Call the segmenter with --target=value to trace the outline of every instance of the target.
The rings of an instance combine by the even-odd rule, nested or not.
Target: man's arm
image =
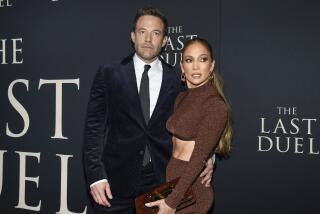
[[[206,167],[202,172],[201,171],[200,177],[204,177],[203,178],[201,182],[203,184],[207,187],[210,187],[211,185],[212,178],[213,176],[215,160],[215,154],[213,154],[213,156],[207,160]]]
[[[106,194],[112,198],[112,195],[108,181],[100,182],[107,178],[103,163],[101,162],[102,157],[105,135],[107,127],[106,125],[108,109],[107,108],[107,93],[105,72],[103,67],[99,67],[94,79],[91,89],[89,100],[87,108],[87,114],[85,126],[84,147],[84,162],[88,185],[90,185],[91,194],[97,203],[103,205],[110,205],[106,198]]]
[[[111,199],[113,198],[111,190],[109,183],[106,179],[102,179],[102,180],[96,182],[90,185],[90,193],[92,196],[95,202],[101,205],[107,206],[110,207],[111,205],[107,198]]]

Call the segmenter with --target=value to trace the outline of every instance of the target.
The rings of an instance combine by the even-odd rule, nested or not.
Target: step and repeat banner
[[[223,214],[244,213],[315,213],[319,211],[318,202],[320,195],[320,124],[319,120],[320,62],[318,58],[320,47],[320,28],[319,3],[311,0],[307,1],[201,0],[195,2],[178,0],[149,1],[57,0],[0,0],[0,213],[7,214],[34,213],[59,213],[63,214],[92,213],[89,196],[86,186],[82,158],[83,135],[86,107],[92,80],[99,65],[116,62],[133,52],[130,40],[133,19],[137,10],[143,6],[152,5],[164,12],[169,21],[169,39],[162,56],[164,60],[178,68],[184,42],[195,37],[204,37],[213,45],[218,69],[224,79],[226,92],[232,107],[235,134],[230,159],[218,161],[213,183],[217,198],[211,213]]]

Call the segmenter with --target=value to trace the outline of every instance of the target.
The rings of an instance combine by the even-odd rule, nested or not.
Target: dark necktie
[[[149,84],[148,71],[151,67],[151,66],[146,64],[145,66],[144,64],[144,71],[141,80],[139,93],[141,105],[143,113],[143,114],[146,124],[148,124],[150,117],[150,103]],[[148,145],[146,145],[145,149],[143,162],[143,166],[146,166],[149,162],[151,159],[150,153],[149,152]]]
[[[151,66],[146,64],[145,66],[144,64],[144,71],[142,75],[140,86],[140,90],[139,93],[141,105],[143,112],[144,117],[146,124],[148,124],[150,117],[150,101],[149,88],[149,84],[148,71],[151,67]]]

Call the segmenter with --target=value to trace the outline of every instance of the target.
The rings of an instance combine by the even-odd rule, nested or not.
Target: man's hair
[[[167,31],[168,26],[168,22],[165,16],[161,11],[156,8],[149,6],[148,7],[144,7],[139,9],[136,14],[133,23],[133,31],[134,33],[136,29],[136,25],[138,20],[141,16],[147,15],[154,16],[160,18],[163,23],[164,27],[163,32],[164,32],[164,36],[167,36],[168,32]]]

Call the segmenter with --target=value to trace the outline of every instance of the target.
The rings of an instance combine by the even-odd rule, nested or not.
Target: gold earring
[[[212,71],[209,76],[210,79],[213,80],[215,75],[213,71]]]
[[[186,81],[186,78],[184,73],[181,73],[181,81],[184,82]]]

